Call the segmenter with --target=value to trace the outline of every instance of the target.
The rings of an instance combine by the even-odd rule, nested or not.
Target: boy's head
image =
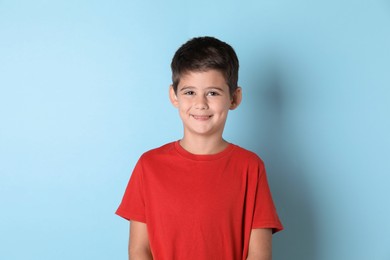
[[[220,71],[224,77],[229,89],[230,95],[233,95],[238,86],[238,78],[239,62],[236,54],[234,50],[231,46],[224,42],[212,37],[198,37],[190,40],[180,47],[176,52],[171,62],[172,76],[172,85],[176,94],[181,77],[188,72],[194,72],[207,71],[212,69]]]

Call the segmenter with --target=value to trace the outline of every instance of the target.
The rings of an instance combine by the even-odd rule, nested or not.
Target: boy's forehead
[[[179,86],[196,84],[195,85],[195,86],[200,84],[201,85],[205,85],[203,84],[210,85],[208,84],[220,86],[221,87],[226,85],[227,87],[227,83],[223,74],[219,70],[209,69],[211,70],[201,71],[188,71],[184,73],[181,74],[179,82]]]
[[[206,69],[192,69],[183,71],[179,74],[182,76],[195,73],[206,73],[210,72],[215,73],[219,73],[222,77],[223,75],[222,71],[217,69],[212,68],[208,68]]]

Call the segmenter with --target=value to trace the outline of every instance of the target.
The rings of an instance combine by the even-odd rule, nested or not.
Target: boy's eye
[[[208,92],[208,95],[211,96],[215,96],[219,95],[219,93],[214,91],[212,91]]]
[[[187,91],[183,93],[186,95],[193,95],[196,93],[193,91]]]

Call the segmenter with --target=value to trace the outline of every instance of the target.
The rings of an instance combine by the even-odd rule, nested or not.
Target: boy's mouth
[[[207,120],[213,116],[210,115],[192,115],[192,117],[196,120],[204,121]]]

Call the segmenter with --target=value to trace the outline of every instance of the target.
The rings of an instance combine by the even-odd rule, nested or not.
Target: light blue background
[[[114,215],[135,162],[144,150],[181,138],[181,122],[167,95],[170,82],[170,62],[175,50],[189,38],[202,35],[212,35],[230,43],[236,50],[241,62],[240,83],[244,92],[243,104],[230,114],[225,133],[226,139],[258,153],[265,161],[274,198],[286,230],[274,236],[274,260],[313,260],[390,260],[390,254],[390,174],[390,2],[386,0],[328,0],[178,1],[44,1],[2,0],[0,7],[0,259],[127,259],[128,223]]]

